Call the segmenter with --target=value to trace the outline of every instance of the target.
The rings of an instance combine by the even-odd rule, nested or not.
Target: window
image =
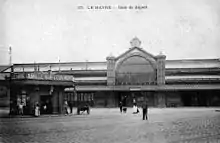
[[[152,84],[155,82],[156,72],[155,68],[151,62],[142,57],[138,56],[133,56],[131,57],[130,57],[121,63],[121,65],[119,65],[119,67],[116,72],[116,80],[118,84],[126,85],[130,84],[129,85],[143,84],[145,83]]]

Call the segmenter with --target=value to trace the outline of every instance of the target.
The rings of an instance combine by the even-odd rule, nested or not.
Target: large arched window
[[[151,84],[155,84],[156,78],[156,72],[154,67],[150,61],[143,57],[135,55],[128,58],[127,58],[121,62],[119,64],[116,70],[116,84],[119,85],[142,85]]]

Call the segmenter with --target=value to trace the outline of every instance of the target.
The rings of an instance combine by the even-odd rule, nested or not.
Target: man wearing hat
[[[148,106],[146,98],[143,102],[142,107],[143,116],[143,120],[148,120],[148,114],[147,116],[148,112]]]

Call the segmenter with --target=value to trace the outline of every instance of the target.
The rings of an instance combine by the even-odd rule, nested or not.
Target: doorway
[[[50,95],[42,95],[41,97],[40,95],[40,99],[41,107],[40,108],[41,114],[52,114],[52,96]]]

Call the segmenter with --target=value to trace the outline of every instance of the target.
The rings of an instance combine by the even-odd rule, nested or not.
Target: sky
[[[58,56],[61,62],[87,61],[106,61],[106,56],[111,55],[118,56],[130,48],[130,40],[136,36],[142,41],[141,48],[154,55],[158,55],[162,51],[166,56],[168,60],[179,59],[205,59],[220,58],[220,39],[220,0],[119,0],[112,0],[110,1],[104,0],[14,0],[0,0],[0,64],[9,64],[9,56],[8,47],[12,46],[12,63],[54,62],[58,62]],[[136,5],[148,7],[145,9],[118,9],[117,6],[131,6],[135,7]],[[113,9],[100,9],[96,10],[87,8],[95,5],[102,6],[111,6]],[[79,9],[79,6],[83,6],[85,9]]]

